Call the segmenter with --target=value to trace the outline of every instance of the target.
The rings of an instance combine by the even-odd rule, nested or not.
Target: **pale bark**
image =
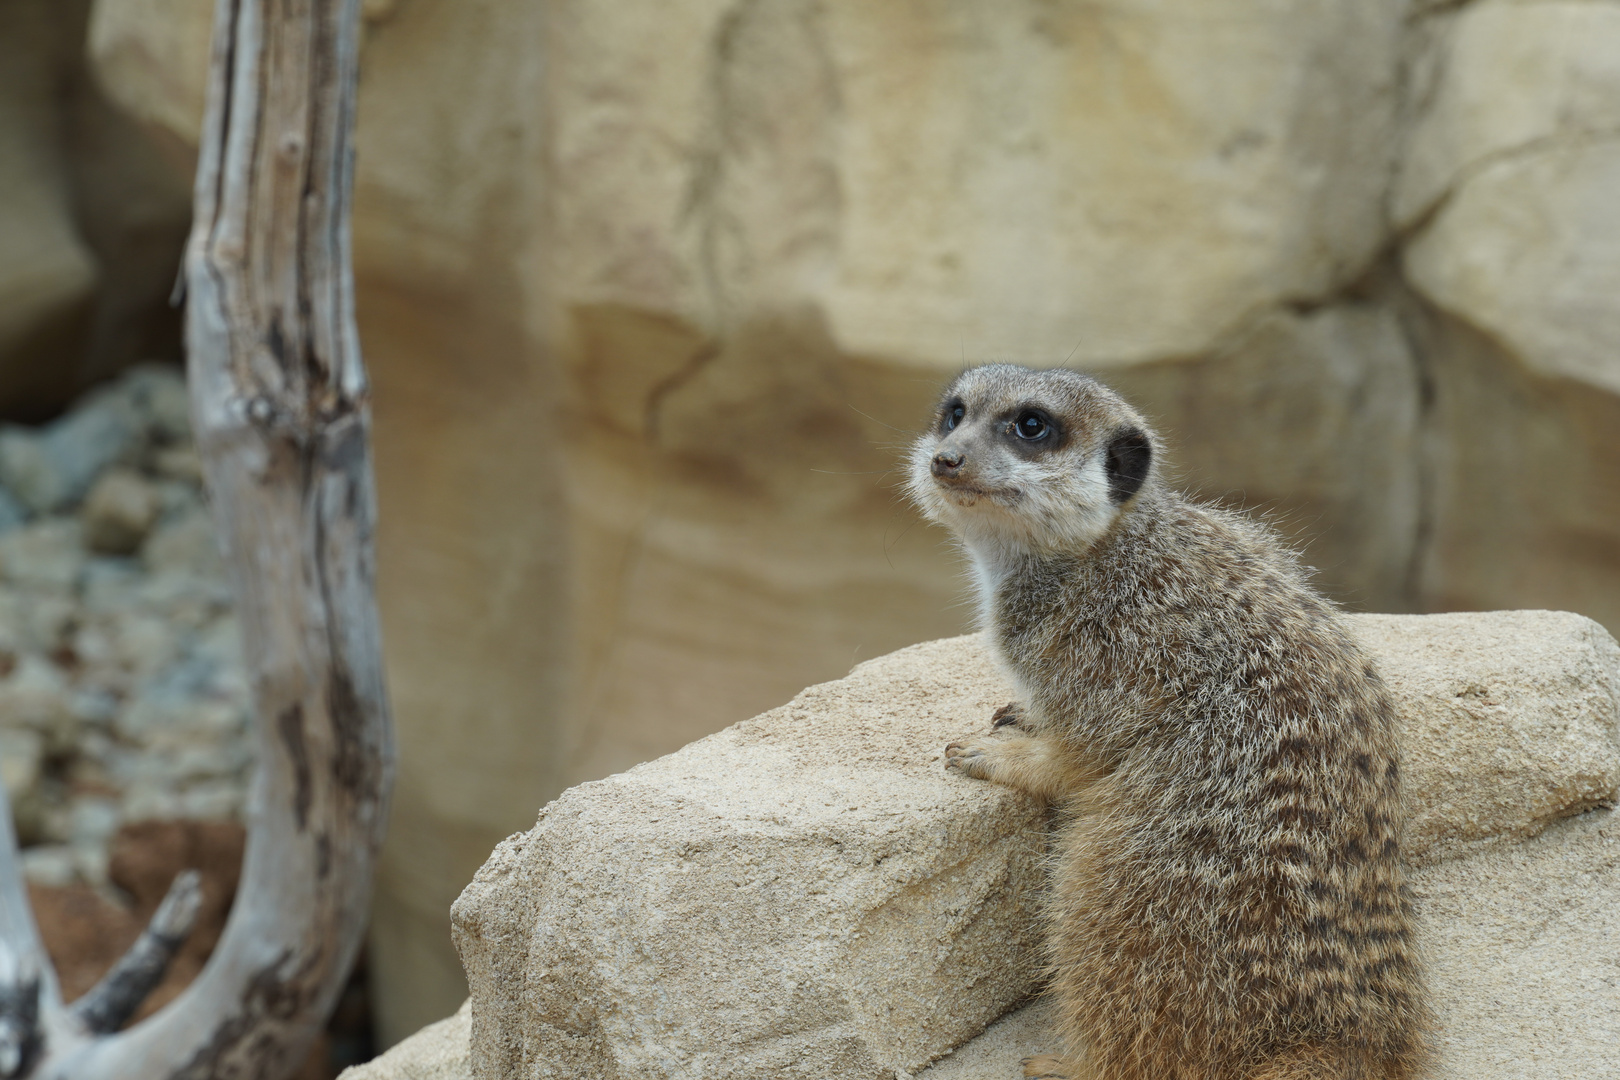
[[[373,586],[374,495],[368,448],[369,413],[352,307],[348,217],[360,0],[217,0],[209,102],[195,191],[194,228],[186,256],[187,340],[194,421],[218,530],[233,574],[260,738],[243,875],[224,935],[201,976],[173,1003],[127,1031],[103,1033],[136,1006],[190,926],[194,883],[180,882],[133,953],[80,1005],[62,1006],[17,874],[14,838],[0,860],[0,1075],[79,1080],[280,1079],[299,1066],[335,1001],[361,942],[394,769]]]

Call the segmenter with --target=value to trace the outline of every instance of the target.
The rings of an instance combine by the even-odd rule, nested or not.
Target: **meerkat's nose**
[[[942,451],[932,458],[930,471],[934,477],[950,477],[955,475],[961,467],[965,459],[965,455],[959,451]]]

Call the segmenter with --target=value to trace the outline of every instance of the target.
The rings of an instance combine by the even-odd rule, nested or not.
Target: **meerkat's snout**
[[[934,454],[930,462],[930,472],[933,477],[947,480],[956,478],[961,471],[967,456],[959,450],[942,450]]]

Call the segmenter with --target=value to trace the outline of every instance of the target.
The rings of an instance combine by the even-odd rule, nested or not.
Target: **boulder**
[[[1406,130],[1392,194],[1392,212],[1397,226],[1410,227],[1493,163],[1537,154],[1551,148],[1612,136],[1620,122],[1620,13],[1613,6],[1572,0],[1544,0],[1530,5],[1507,0],[1480,0],[1421,23],[1411,100],[1422,104]]]
[[[472,987],[474,1069],[480,1076],[518,1078],[700,1072],[705,1076],[883,1076],[914,1070],[970,1037],[1031,991],[1039,968],[1034,905],[1040,881],[1042,807],[1012,790],[945,777],[941,750],[950,737],[981,726],[1011,694],[972,639],[919,646],[861,666],[846,680],[808,689],[790,704],[623,774],[576,788],[548,806],[535,830],[500,845],[452,911],[455,935]]]
[[[471,1017],[469,1000],[450,1018],[428,1026],[398,1044],[384,1054],[368,1063],[350,1068],[340,1074],[339,1080],[472,1080],[469,1053]]]
[[[1600,810],[1560,823],[1530,842],[1422,868],[1412,875],[1420,934],[1425,944],[1433,1002],[1440,1025],[1431,1080],[1592,1080],[1613,1075],[1615,1039],[1620,1020],[1620,908],[1612,899],[1620,888],[1620,824],[1612,810]],[[1021,1057],[1056,1050],[1049,1002],[1038,1001],[1004,1017],[948,1057],[917,1074],[916,1080],[1010,1080]],[[468,1070],[456,1080],[473,1080]]]
[[[1527,153],[1487,162],[1467,180],[1406,250],[1403,264],[1412,283],[1435,303],[1483,331],[1535,374],[1580,382],[1610,396],[1620,396],[1620,359],[1612,346],[1620,332],[1620,206],[1612,196],[1620,187],[1620,143],[1571,137]],[[1620,48],[1620,21],[1617,17],[1609,50]],[[1620,85],[1620,60],[1615,60],[1615,82]]]
[[[1535,835],[1551,823],[1597,805],[1612,805],[1620,788],[1620,645],[1591,619],[1565,612],[1524,611],[1413,616],[1357,615],[1351,621],[1362,643],[1375,657],[1399,709],[1409,814],[1404,840],[1406,858],[1419,864]]]
[[[940,749],[951,737],[985,727],[991,710],[1012,694],[976,638],[922,644],[859,666],[844,680],[808,689],[787,705],[625,773],[573,789],[547,807],[535,828],[500,845],[451,911],[455,937],[472,986],[471,1064],[479,1080],[640,1075],[879,1077],[914,1072],[964,1042],[1037,987],[1035,896],[1039,892],[1042,810],[1017,792],[944,774]],[[1411,818],[1408,849],[1415,862],[1432,866],[1464,853],[1517,852],[1517,842],[1615,797],[1620,774],[1620,646],[1590,619],[1560,613],[1503,612],[1468,616],[1351,617],[1398,699]],[[1617,865],[1608,816],[1599,816],[1594,847],[1581,847],[1600,879]],[[1446,927],[1473,914],[1466,894],[1434,886],[1435,910]],[[1557,862],[1528,856],[1516,880],[1520,890]],[[1582,877],[1578,892],[1597,904],[1602,881]]]

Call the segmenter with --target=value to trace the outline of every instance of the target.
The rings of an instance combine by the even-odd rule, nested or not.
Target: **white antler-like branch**
[[[369,411],[352,305],[348,226],[360,0],[217,0],[211,78],[186,264],[187,338],[193,414],[216,521],[236,587],[246,662],[252,679],[259,751],[243,874],[223,937],[200,977],[164,1010],[126,1030],[116,1031],[155,984],[195,918],[198,896],[195,876],[182,875],[136,946],[88,997],[64,1010],[31,919],[12,846],[0,852],[0,1076],[65,1080],[192,1080],[244,1076],[278,1080],[298,1068],[335,1001],[363,936],[394,769],[373,583],[374,494],[368,447]]]

